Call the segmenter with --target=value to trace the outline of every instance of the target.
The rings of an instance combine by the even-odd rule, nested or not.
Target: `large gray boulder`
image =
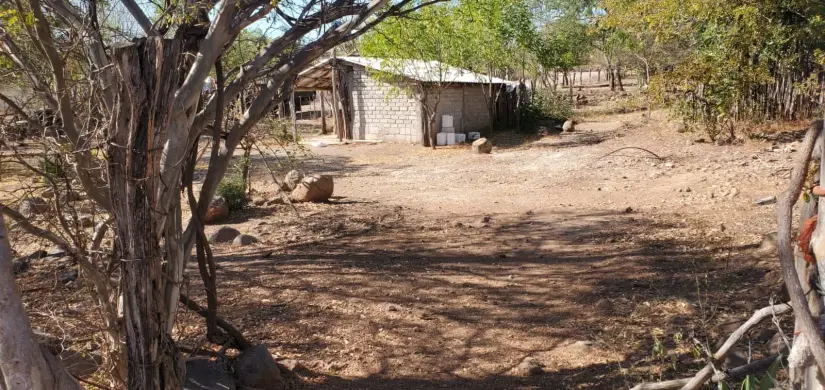
[[[283,191],[293,191],[299,184],[303,180],[304,176],[302,173],[296,170],[290,170],[285,176],[283,182]]]
[[[296,202],[321,202],[326,201],[332,196],[334,189],[334,184],[332,176],[322,175],[312,175],[304,178],[295,188],[292,192],[291,195],[292,200]]]
[[[38,197],[31,197],[23,199],[20,203],[18,212],[27,218],[32,218],[46,213],[50,211],[50,206],[48,202],[42,198]]]
[[[492,142],[485,138],[480,138],[472,143],[472,149],[473,153],[480,154],[487,154],[491,153],[493,146]]]
[[[236,389],[236,385],[232,376],[222,367],[218,363],[205,359],[189,359],[186,363],[186,372],[184,386],[184,390],[232,390]]]
[[[214,198],[210,204],[205,217],[204,223],[209,224],[214,223],[218,223],[228,219],[230,213],[229,204],[223,197],[219,196]]]
[[[243,388],[251,388],[269,390],[281,390],[286,388],[280,369],[277,363],[264,345],[259,345],[245,350],[235,359],[234,365],[234,369],[236,384]]]
[[[233,242],[241,233],[236,229],[227,226],[223,226],[208,236],[208,241],[211,243],[226,243]]]

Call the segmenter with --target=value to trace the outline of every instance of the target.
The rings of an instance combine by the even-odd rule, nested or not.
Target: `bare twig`
[[[649,150],[644,148],[638,147],[624,147],[617,149],[610,152],[598,158],[597,160],[607,157],[616,153],[623,150],[633,149],[636,150],[640,150],[648,153],[658,160],[664,160],[664,158]]]
[[[683,390],[698,389],[706,382],[712,379],[714,375],[714,363],[724,360],[727,355],[730,351],[744,336],[749,331],[754,327],[766,319],[771,318],[776,315],[780,315],[792,310],[790,304],[780,304],[765,307],[755,312],[752,317],[731,334],[726,341],[711,357],[711,361],[692,378],[680,379],[654,383],[644,383],[636,386],[631,390],[660,390],[681,388]]]

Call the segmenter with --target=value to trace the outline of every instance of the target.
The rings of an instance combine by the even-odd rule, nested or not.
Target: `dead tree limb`
[[[706,382],[713,379],[714,373],[714,365],[716,362],[723,361],[731,350],[744,336],[751,329],[766,319],[771,318],[776,315],[780,315],[792,310],[792,307],[788,303],[776,305],[768,306],[756,311],[752,317],[731,334],[722,346],[714,353],[710,362],[692,378],[679,379],[661,382],[639,384],[630,390],[656,390],[679,389],[685,390],[692,389],[698,389]]]
[[[792,218],[794,205],[800,196],[807,173],[812,153],[815,145],[815,141],[823,129],[823,121],[814,121],[806,134],[803,146],[800,150],[795,165],[788,187],[779,200],[777,209],[778,219],[778,240],[779,258],[784,280],[791,299],[791,303],[795,309],[795,318],[797,325],[801,332],[809,341],[811,352],[820,371],[825,373],[825,344],[819,332],[819,327],[814,321],[802,286],[796,269],[792,241]]]
[[[240,331],[231,324],[220,317],[216,316],[216,324],[229,334],[234,340],[240,350],[244,350],[253,346],[243,335]],[[180,294],[180,302],[184,304],[189,309],[204,317],[207,317],[207,310],[203,308],[195,302],[190,299],[184,294]]]
[[[631,149],[644,151],[659,160],[664,160],[664,158],[651,151],[644,148],[638,147],[623,147],[618,149],[617,149],[610,152],[598,158],[597,160],[607,157],[616,153],[620,151],[625,150]]]

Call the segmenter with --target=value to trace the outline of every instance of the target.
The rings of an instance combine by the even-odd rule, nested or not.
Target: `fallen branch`
[[[224,320],[220,317],[216,317],[216,324],[223,329],[234,339],[235,343],[239,350],[244,350],[253,346],[243,335],[240,331],[231,324]],[[179,300],[189,309],[204,317],[208,314],[206,310],[183,294],[180,294]]]
[[[776,360],[781,358],[783,361],[787,360],[787,356],[779,355],[775,355],[769,357],[757,360],[745,365],[723,372],[713,375],[712,380],[713,382],[728,381],[732,381],[737,382],[745,379],[749,375],[767,371]]]
[[[785,304],[773,305],[765,307],[755,312],[752,317],[731,334],[722,346],[714,353],[710,362],[692,378],[688,378],[661,382],[639,384],[630,390],[663,390],[672,389],[693,390],[698,389],[706,382],[714,378],[714,365],[716,362],[723,361],[730,351],[744,336],[749,331],[754,327],[766,319],[771,318],[776,315],[781,315],[793,309],[788,303]],[[720,381],[726,378],[721,376]]]
[[[610,152],[598,158],[597,160],[607,157],[616,153],[623,150],[631,149],[640,150],[648,153],[654,157],[659,160],[664,160],[664,158],[659,156],[655,153],[649,150],[639,147],[623,147],[618,149],[617,149]]]

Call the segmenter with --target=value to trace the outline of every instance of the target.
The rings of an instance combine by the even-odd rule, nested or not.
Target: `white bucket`
[[[442,115],[442,128],[450,128],[454,127],[453,116],[451,115]]]
[[[442,146],[447,144],[447,133],[437,133],[437,146]]]
[[[456,143],[464,143],[466,140],[466,134],[462,133],[456,133],[455,135],[455,139]]]
[[[480,138],[481,136],[480,132],[469,132],[467,135],[468,140],[476,140]]]
[[[446,133],[446,144],[449,145],[455,145],[456,141],[456,134],[454,133]]]

